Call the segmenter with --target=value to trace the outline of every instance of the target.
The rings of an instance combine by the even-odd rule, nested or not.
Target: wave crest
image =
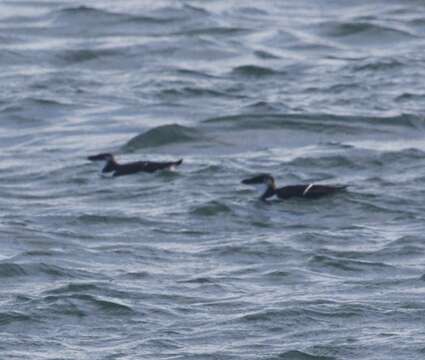
[[[194,142],[199,140],[203,137],[199,130],[175,124],[170,124],[157,127],[147,131],[147,132],[140,134],[128,141],[124,146],[124,150],[136,150],[142,148],[163,146],[178,143]]]
[[[261,77],[272,76],[277,74],[281,74],[279,72],[267,67],[264,67],[256,65],[242,65],[244,66],[239,66],[235,67],[232,71],[232,74],[249,77]]]

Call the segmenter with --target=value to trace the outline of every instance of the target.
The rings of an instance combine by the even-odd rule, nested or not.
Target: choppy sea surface
[[[244,359],[284,360],[425,359],[425,5],[423,1],[363,0],[240,1],[218,0],[122,1],[3,0],[0,4],[0,346],[1,359]],[[279,186],[311,182],[350,185],[347,193],[311,201],[299,199],[261,203],[253,190],[239,183],[243,178],[259,172],[273,174]],[[110,179],[99,176],[98,167],[85,157],[101,152],[113,152],[120,161],[185,159],[183,165],[175,170]]]

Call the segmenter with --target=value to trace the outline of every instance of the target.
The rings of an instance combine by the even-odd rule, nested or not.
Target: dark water
[[[425,89],[425,6],[423,1],[131,1],[8,1],[0,3],[0,236],[0,348],[3,359],[217,359],[324,360],[337,359],[423,359],[425,355],[425,191]],[[295,200],[262,204],[252,190],[240,184],[240,179],[257,172],[273,173],[279,185],[316,182],[350,184],[349,193],[315,201]],[[163,160],[185,158],[178,171],[103,179],[85,156],[111,150],[123,161],[144,159]]]

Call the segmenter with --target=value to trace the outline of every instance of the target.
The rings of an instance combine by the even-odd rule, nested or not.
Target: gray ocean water
[[[2,0],[0,4],[0,359],[243,359],[286,360],[425,359],[425,89],[425,3],[418,0],[341,0],[261,1],[197,0],[144,1],[130,0]],[[273,173],[279,186],[312,182],[349,185],[349,192],[317,200],[258,201],[256,192],[240,183],[241,179],[259,172]],[[109,179],[99,176],[98,167],[85,157],[101,152],[114,152],[120,161],[185,159],[179,170]]]

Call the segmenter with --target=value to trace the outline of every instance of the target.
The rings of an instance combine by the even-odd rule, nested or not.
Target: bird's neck
[[[102,171],[102,173],[106,173],[111,172],[115,170],[119,167],[119,164],[114,160],[116,159],[111,159],[107,161]]]
[[[275,195],[275,186],[273,185],[266,185],[266,187],[263,193],[260,198],[260,199],[264,201],[271,197]]]

